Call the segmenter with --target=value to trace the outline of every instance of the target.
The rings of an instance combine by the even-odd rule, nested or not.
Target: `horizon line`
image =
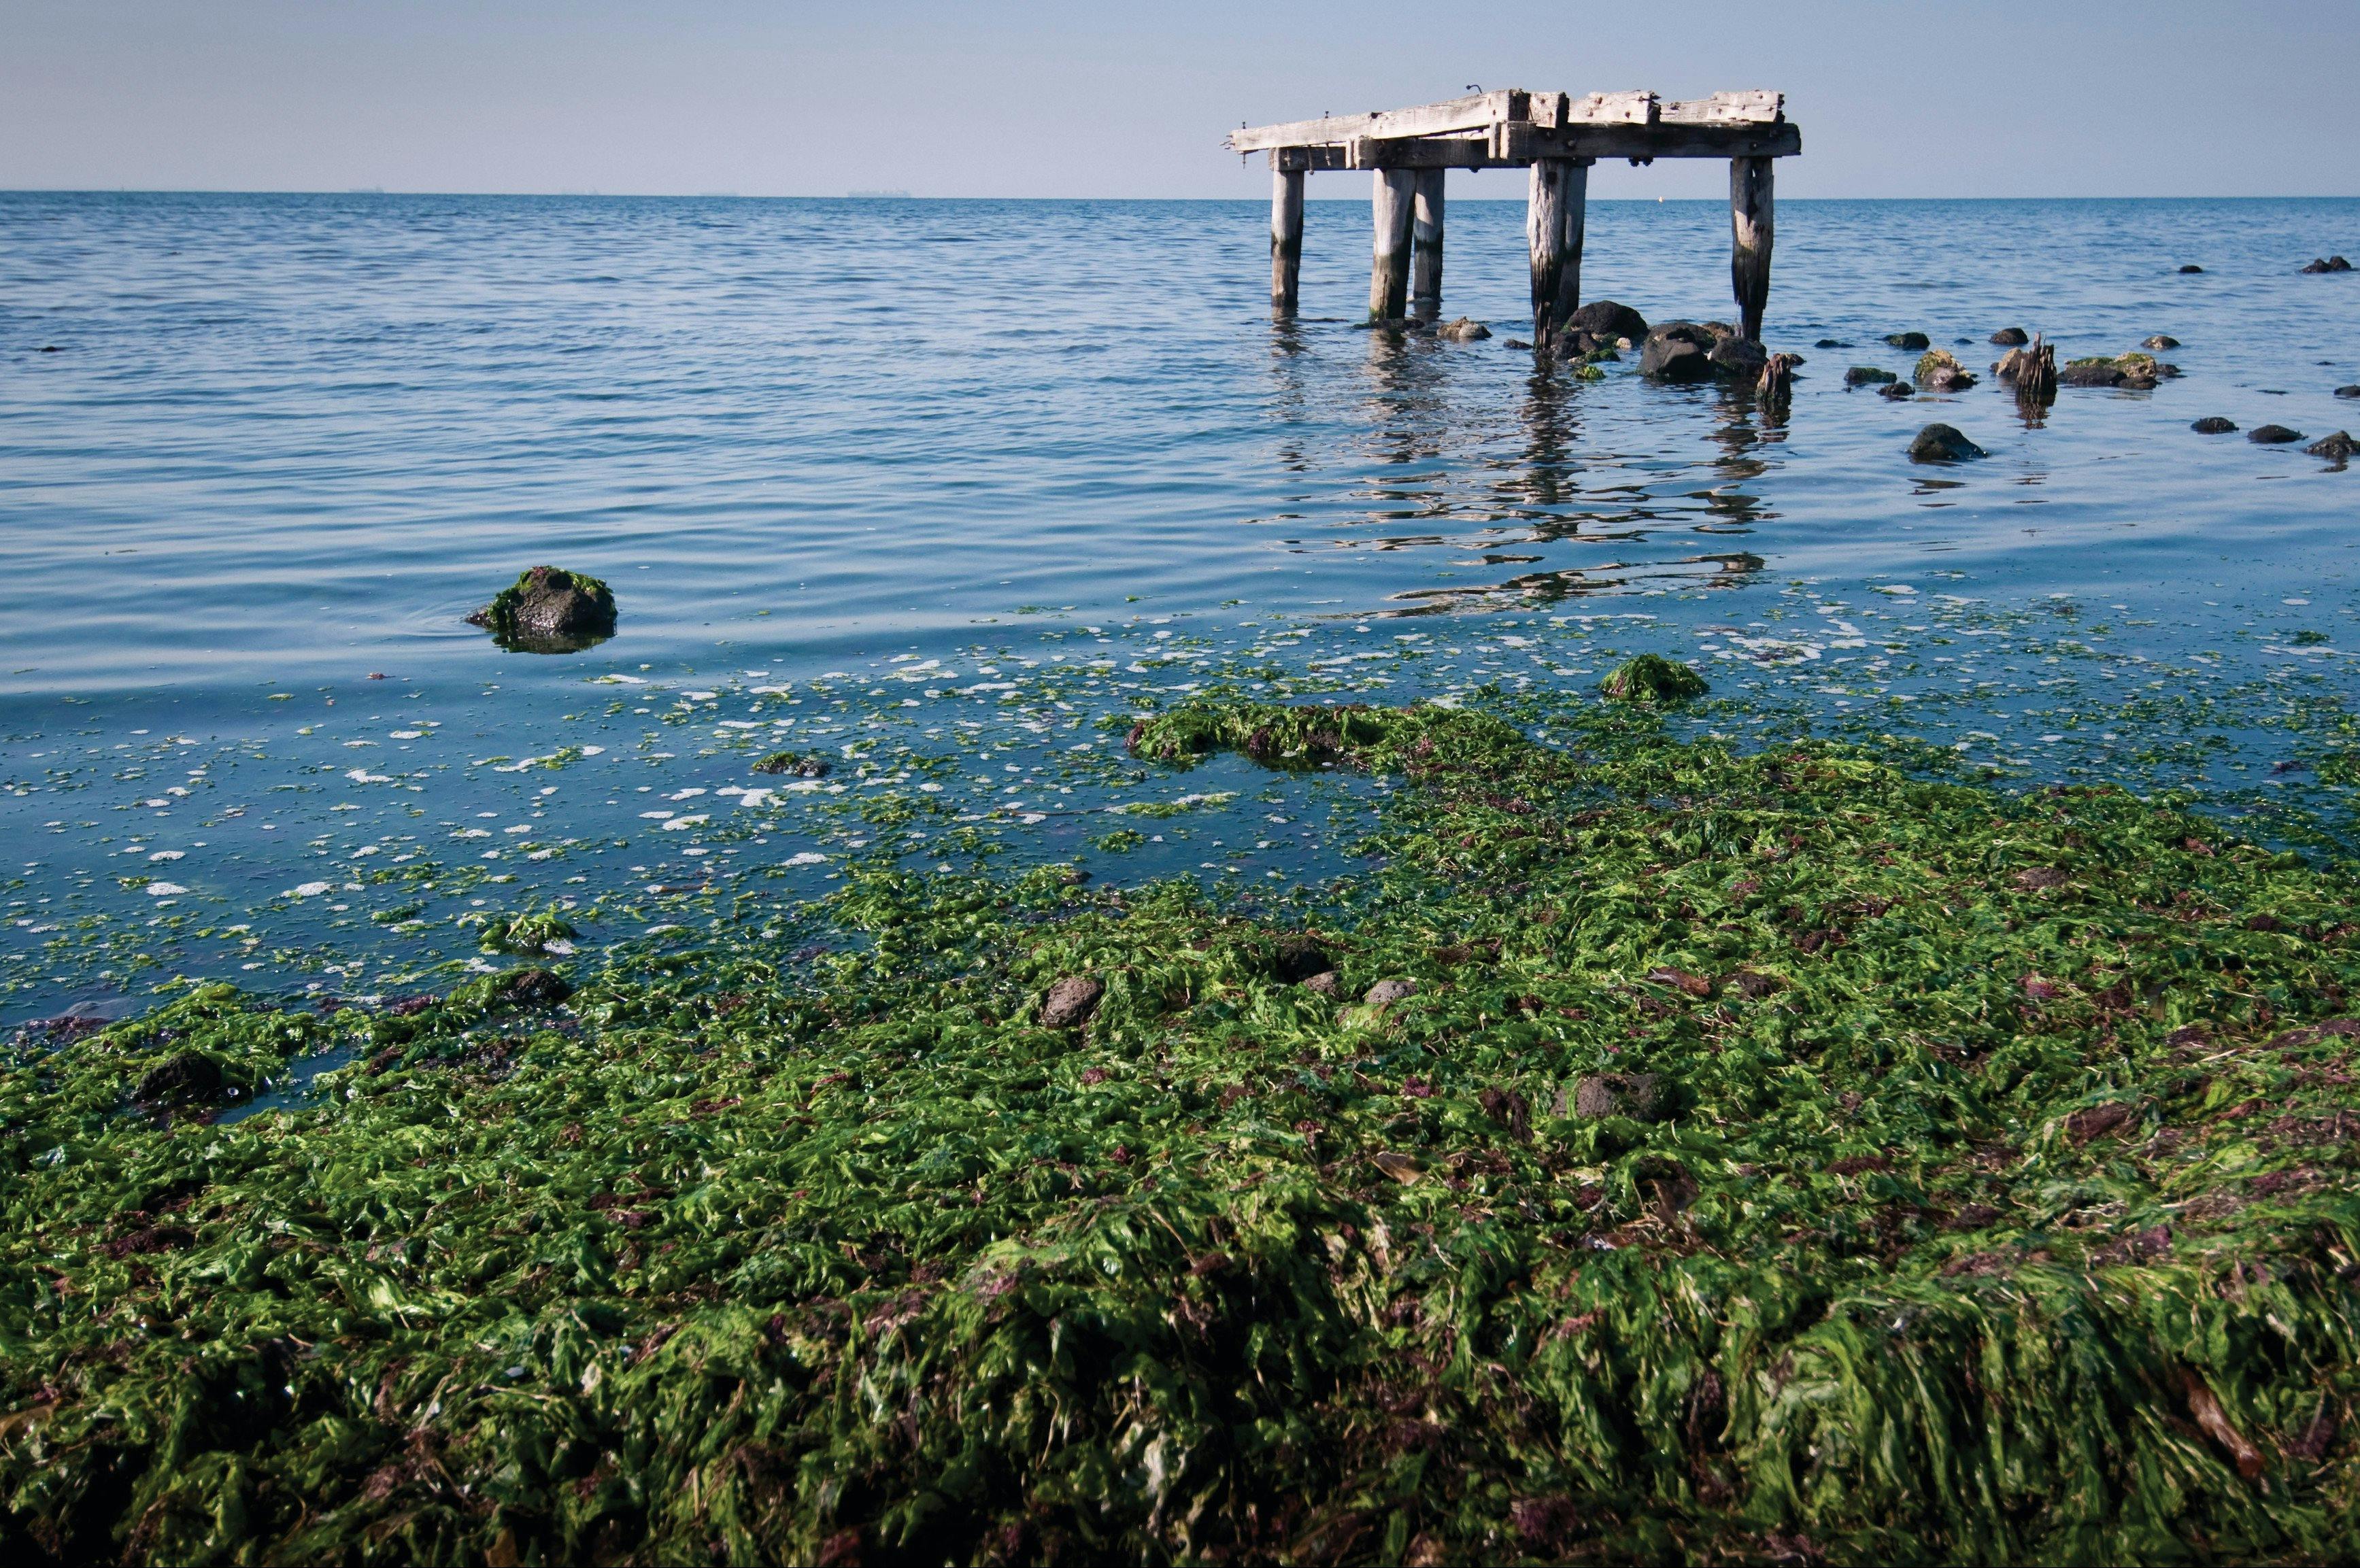
[[[35,196],[397,197],[400,198],[789,201],[823,201],[868,203],[982,201],[1055,203],[1089,202],[1145,202],[1262,205],[1264,198],[1241,196],[1060,196],[934,195],[904,192],[748,193],[731,191],[677,192],[567,189],[541,190],[455,191],[374,187],[320,188],[0,186],[0,198]],[[1942,196],[1785,196],[1780,203],[1856,201],[1972,202],[2036,201],[2360,201],[2356,193],[2095,194]],[[1591,204],[1668,205],[1675,203],[1726,205],[1721,197],[1590,197]],[[1520,204],[1522,196],[1468,196],[1456,199],[1463,203]],[[1306,197],[1306,201],[1367,205],[1364,196]]]

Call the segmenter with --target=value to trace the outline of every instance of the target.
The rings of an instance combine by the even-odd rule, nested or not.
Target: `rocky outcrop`
[[[1982,458],[1988,454],[1952,426],[1937,422],[1924,427],[1913,440],[1908,453],[1911,461],[1923,463],[1946,463]]]
[[[511,650],[538,653],[576,652],[615,634],[617,617],[615,603],[607,585],[598,579],[549,566],[537,566],[522,573],[514,584],[501,591],[487,605],[466,617],[470,623],[488,629],[499,645]]]

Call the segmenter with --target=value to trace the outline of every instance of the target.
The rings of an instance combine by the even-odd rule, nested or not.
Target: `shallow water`
[[[1262,209],[1252,204],[0,195],[0,1018],[37,1017],[195,974],[378,994],[486,965],[471,920],[552,903],[574,908],[579,948],[693,938],[720,920],[781,932],[854,852],[912,851],[912,865],[1078,854],[1103,876],[1210,870],[1287,887],[1338,864],[1321,791],[1224,762],[1180,778],[1129,768],[1101,718],[1240,670],[1381,699],[1589,687],[1612,659],[1642,648],[1692,658],[1748,707],[1704,722],[1922,739],[2006,781],[2104,777],[2190,789],[2233,815],[2287,800],[2343,821],[2360,477],[2302,453],[2189,431],[2207,413],[2322,434],[2359,423],[2360,275],[2300,276],[2310,256],[2360,249],[2360,201],[1785,204],[1767,336],[1809,360],[1785,419],[1715,392],[1543,375],[1506,343],[1524,315],[1520,203],[1453,207],[1445,303],[1499,334],[1460,345],[1354,331],[1366,289],[1366,206],[1312,207],[1301,322],[1269,321]],[[1910,367],[1883,334],[1921,329],[1980,372],[2001,325],[2046,332],[2066,355],[2122,352],[2160,331],[2185,376],[2149,393],[2070,390],[2033,429],[1996,387],[1898,404],[1841,387],[1845,365]],[[1727,316],[1726,214],[1714,203],[1600,203],[1590,216],[1584,289],[1660,320]],[[606,576],[623,608],[616,639],[568,659],[502,653],[461,616],[542,560]],[[1959,425],[1992,456],[1952,470],[1910,465],[1907,438],[1931,418]],[[836,773],[797,789],[745,766],[779,744],[826,748]],[[1106,807],[1222,795],[1172,816],[1107,816]]]

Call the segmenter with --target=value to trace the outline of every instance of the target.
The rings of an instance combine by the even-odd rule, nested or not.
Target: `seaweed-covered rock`
[[[1931,346],[1929,338],[1924,332],[1912,331],[1888,334],[1884,340],[1889,346],[1906,351],[1923,352]]]
[[[2157,333],[2142,341],[2141,348],[2152,351],[2165,351],[2181,346],[2180,341],[2168,334]]]
[[[1677,321],[1653,329],[1641,347],[1638,369],[1643,376],[1671,382],[1690,383],[1710,379],[1715,369],[1709,356],[1717,339],[1696,323]]]
[[[2321,274],[2347,272],[2353,270],[2351,263],[2343,256],[2339,255],[2324,258],[2317,258],[2303,267],[2300,271],[2306,274]]]
[[[832,763],[826,757],[815,752],[801,753],[789,751],[769,754],[752,765],[752,769],[758,773],[809,779],[825,778],[832,770]]]
[[[2355,455],[2355,444],[2354,438],[2346,431],[2338,430],[2305,448],[2308,454],[2340,462],[2347,462]]]
[[[563,976],[548,968],[528,967],[511,972],[494,980],[493,994],[508,1005],[522,1007],[556,1006],[573,996],[574,986]]]
[[[1567,318],[1564,328],[1568,332],[1588,334],[1611,346],[1624,339],[1633,346],[1643,343],[1650,334],[1649,323],[1637,310],[1612,299],[1601,299],[1580,306]]]
[[[2234,433],[2239,427],[2232,420],[2222,416],[2210,416],[2194,420],[2190,428],[2197,433],[2210,435]]]
[[[1069,1029],[1086,1024],[1094,1014],[1103,996],[1104,985],[1093,977],[1076,975],[1061,978],[1051,986],[1040,1010],[1039,1020],[1043,1027],[1053,1029]]]
[[[1846,387],[1856,387],[1861,386],[1891,384],[1899,380],[1896,373],[1874,366],[1854,365],[1846,370],[1843,378]]]
[[[1601,689],[1610,699],[1649,705],[1679,702],[1703,694],[1710,689],[1704,678],[1689,666],[1652,654],[1641,654],[1615,668],[1601,683]]]
[[[2257,444],[2289,444],[2303,441],[2303,433],[2275,423],[2267,423],[2247,433],[2249,441]]]
[[[1908,454],[1911,461],[1923,463],[1951,463],[1984,457],[1987,453],[1956,429],[1944,423],[1936,422],[1925,426],[1913,440]]]
[[[181,1105],[208,1102],[219,1098],[225,1084],[220,1063],[202,1051],[179,1051],[144,1074],[134,1090],[134,1099],[151,1105]]]
[[[1490,338],[1492,334],[1486,325],[1463,316],[1436,329],[1437,335],[1451,342],[1473,342]]]
[[[1719,376],[1750,384],[1757,383],[1769,356],[1764,345],[1753,339],[1732,334],[1719,339],[1708,352],[1708,361]]]
[[[1918,385],[1930,391],[1939,392],[1962,390],[1976,385],[1976,380],[1947,349],[1931,349],[1921,356],[1915,368],[1914,378]]]
[[[1992,344],[2002,346],[2017,346],[2027,344],[2030,340],[2028,334],[2022,328],[2007,327],[1994,332],[1988,340]]]
[[[1585,1075],[1576,1082],[1571,1106],[1574,1116],[1589,1121],[1621,1116],[1642,1121],[1655,1120],[1664,1101],[1659,1075],[1646,1073],[1613,1073]]]
[[[617,608],[609,587],[598,579],[551,566],[535,566],[466,620],[489,630],[500,646],[514,651],[556,653],[578,651],[615,634]]]

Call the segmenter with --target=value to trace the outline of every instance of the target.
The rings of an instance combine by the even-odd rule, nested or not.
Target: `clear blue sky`
[[[2360,195],[2360,4],[2347,0],[1996,0],[1961,4],[1732,0],[1315,5],[1264,0],[1055,0],[1021,6],[877,0],[806,4],[398,0],[4,0],[0,17],[0,187],[826,194],[879,187],[941,196],[1262,197],[1268,174],[1218,149],[1227,126],[1448,98],[1470,83],[1580,92],[1646,87],[1674,97],[1748,86],[1783,89],[1807,149],[1779,172],[1782,196]],[[1600,169],[1593,195],[1720,195],[1726,180],[1718,166]],[[1465,196],[1521,194],[1520,181],[1493,173],[1459,187]],[[1313,195],[1361,196],[1360,180],[1315,180]]]

